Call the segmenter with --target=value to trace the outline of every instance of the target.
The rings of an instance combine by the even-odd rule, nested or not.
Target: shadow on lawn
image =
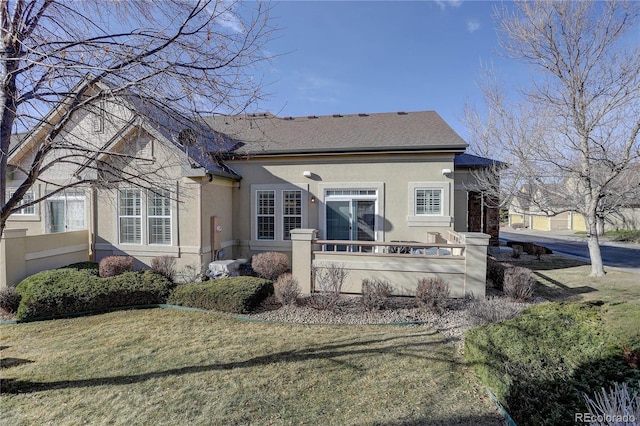
[[[0,379],[0,394],[14,394],[38,392],[51,390],[100,386],[127,385],[169,376],[177,376],[214,371],[239,369],[256,367],[278,363],[303,362],[311,360],[329,360],[356,370],[361,369],[341,358],[348,356],[388,353],[455,364],[462,364],[450,357],[424,356],[429,353],[426,349],[434,345],[442,345],[443,340],[396,344],[392,344],[382,347],[367,347],[373,345],[391,342],[395,340],[409,338],[413,339],[433,336],[438,333],[434,331],[415,335],[401,336],[340,344],[328,345],[321,347],[287,351],[256,357],[246,360],[176,368],[146,373],[108,377],[101,377],[73,380],[65,380],[50,382],[39,382],[23,381],[16,379]]]

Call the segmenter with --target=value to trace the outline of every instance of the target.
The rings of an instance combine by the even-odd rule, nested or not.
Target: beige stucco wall
[[[355,155],[276,158],[272,159],[260,158],[230,161],[229,165],[243,177],[239,188],[233,190],[233,235],[238,241],[236,255],[266,250],[289,251],[291,242],[287,241],[263,242],[252,240],[252,185],[265,185],[264,188],[277,188],[276,185],[293,184],[304,189],[306,196],[303,200],[306,213],[303,218],[303,227],[321,229],[320,238],[324,238],[324,191],[328,189],[378,189],[378,214],[379,218],[378,241],[426,241],[426,232],[439,232],[446,236],[446,230],[453,229],[454,215],[459,210],[454,209],[454,180],[442,174],[442,169],[453,169],[453,154],[423,154],[399,155]],[[443,202],[449,214],[445,217],[435,217],[435,224],[410,225],[410,182],[435,183],[446,187]],[[302,176],[305,171],[311,172],[311,178]]]
[[[89,246],[89,235],[87,230],[40,235],[27,235],[25,229],[5,229],[4,235],[0,240],[0,288],[17,285],[20,281],[28,276],[47,269],[52,269],[74,263],[88,260]]]

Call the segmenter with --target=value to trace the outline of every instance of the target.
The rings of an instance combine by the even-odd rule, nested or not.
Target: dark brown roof
[[[235,152],[239,154],[265,155],[288,154],[365,152],[412,151],[449,151],[462,152],[468,145],[434,110],[422,112],[363,114],[298,117],[279,117],[269,114],[250,114],[235,116],[220,116],[210,117],[205,120],[213,129],[243,143]]]

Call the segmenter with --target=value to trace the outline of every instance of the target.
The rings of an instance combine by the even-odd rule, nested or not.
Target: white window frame
[[[306,228],[308,219],[309,203],[308,184],[297,184],[255,184],[251,185],[251,240],[250,245],[252,249],[261,250],[274,249],[272,250],[285,249],[291,245],[290,238],[286,238],[284,226],[285,224],[285,216],[290,217],[294,216],[285,215],[284,199],[286,191],[300,191],[300,215],[293,215],[300,217],[301,228]],[[258,239],[258,216],[264,214],[259,211],[258,194],[265,191],[272,191],[274,195],[274,212],[273,216],[274,228],[274,239]]]
[[[275,241],[277,236],[276,227],[277,229],[276,220],[276,209],[277,205],[276,198],[276,190],[255,190],[255,197],[256,212],[255,217],[255,239],[262,241]],[[272,229],[269,229],[269,234],[273,235],[273,238],[261,237],[261,219],[271,219],[271,223]],[[269,201],[269,205],[262,205],[261,200],[261,195],[269,195],[270,196],[264,200]],[[266,211],[262,209],[267,209]]]
[[[165,189],[160,189],[154,192],[150,190],[147,195],[147,210],[146,208],[147,215],[146,219],[147,223],[146,227],[149,245],[159,245],[168,246],[172,245],[173,232],[172,227],[172,215],[170,191]],[[152,241],[152,236],[155,234],[151,232],[152,225],[152,219],[158,219],[165,223],[160,225],[163,229],[163,242]],[[152,201],[156,197],[161,202],[161,206],[154,206]],[[160,208],[162,214],[152,214],[152,209]],[[167,230],[169,236],[168,241],[164,240]],[[168,218],[168,223],[165,222]]]
[[[283,190],[281,199],[282,205],[282,240],[291,240],[290,230],[302,227],[302,189],[291,189],[289,190]],[[292,227],[289,223],[287,226],[288,219],[298,219],[298,225]],[[297,194],[295,198],[287,200],[287,194]],[[295,205],[287,205],[287,201],[293,201]],[[294,212],[290,212],[292,208]]]
[[[35,216],[36,214],[35,203],[33,205],[26,207],[20,209],[11,214],[17,216]],[[18,206],[31,202],[35,200],[35,196],[34,191],[30,190],[24,193],[24,195]],[[9,198],[12,197],[15,191],[9,191]]]
[[[407,220],[408,226],[426,226],[451,227],[453,223],[453,218],[451,215],[451,196],[452,198],[451,184],[447,182],[410,182],[408,185],[408,213]],[[440,191],[440,213],[418,213],[418,190]]]
[[[143,226],[142,213],[144,208],[143,203],[143,195],[141,189],[131,188],[121,188],[118,192],[118,203],[117,207],[118,221],[117,220],[118,238],[119,244],[141,245],[144,240],[143,235]],[[137,226],[139,230],[139,234],[138,236],[134,230],[133,241],[124,241],[123,236],[123,225],[122,223],[123,219],[133,219],[138,221]],[[123,192],[130,192],[137,193],[137,197],[133,198],[134,202],[132,207],[122,205],[123,197]],[[133,208],[133,214],[123,214],[123,208],[130,209],[128,208]],[[139,200],[136,207],[135,200]],[[128,200],[130,197],[126,197]]]
[[[175,232],[174,225],[173,202],[170,197],[170,191],[166,189],[159,189],[155,191],[147,191],[137,188],[120,188],[118,192],[117,205],[117,231],[119,245],[127,245],[167,247],[172,246]],[[151,218],[169,219],[169,223],[163,226],[167,226],[170,233],[169,241],[163,243],[151,242],[150,221]],[[139,214],[134,214],[122,215],[122,201],[121,194],[125,191],[138,191],[140,203],[139,208]],[[140,232],[139,239],[137,237],[135,242],[125,242],[122,238],[122,219],[138,219]],[[153,197],[163,193],[167,204],[163,204],[162,209],[168,209],[160,215],[150,215],[151,201]]]
[[[439,188],[414,188],[414,209],[415,207],[414,216],[442,216],[443,208],[442,202],[443,200],[443,189]],[[437,194],[438,201],[437,205],[438,207],[437,211],[432,209],[435,203],[432,200],[434,199],[433,194]],[[424,198],[422,203],[419,202],[420,196],[420,192],[424,192],[423,198]],[[421,212],[419,211],[421,207],[425,209]]]

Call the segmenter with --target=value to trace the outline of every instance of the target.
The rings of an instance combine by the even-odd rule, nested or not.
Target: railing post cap
[[[10,239],[11,238],[19,238],[26,237],[28,229],[24,228],[14,229],[9,229],[5,228],[3,232],[2,238]]]
[[[297,240],[310,241],[315,239],[316,238],[317,230],[313,229],[302,229],[298,228],[290,231],[291,240]]]

